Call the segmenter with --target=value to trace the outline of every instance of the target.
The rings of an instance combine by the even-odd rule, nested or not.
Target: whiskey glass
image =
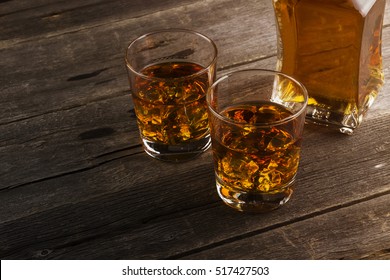
[[[207,96],[209,111],[212,145],[217,191],[222,200],[228,205],[240,211],[251,212],[266,212],[277,208],[287,202],[291,197],[300,159],[301,144],[308,96],[305,87],[298,81],[284,74],[270,70],[258,69],[250,69],[230,73],[218,79],[209,89]]]
[[[125,58],[134,107],[143,147],[147,154],[157,159],[176,162],[192,159],[209,148],[211,144],[208,119],[208,111],[206,101],[206,92],[215,79],[217,52],[216,44],[209,38],[204,35],[194,31],[181,29],[167,29],[145,34],[131,42],[127,49]]]

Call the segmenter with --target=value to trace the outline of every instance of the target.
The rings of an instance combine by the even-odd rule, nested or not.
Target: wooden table
[[[148,0],[22,1],[2,0],[0,7],[0,258],[5,259],[311,259],[390,259],[390,84],[386,84],[362,125],[352,137],[331,132],[321,127],[307,126],[305,130],[302,157],[295,192],[289,204],[269,214],[251,215],[236,212],[223,204],[216,193],[210,150],[195,160],[179,164],[160,162],[146,155],[141,146],[131,99],[124,61],[124,50],[129,42],[144,33],[163,28],[177,27],[197,30],[213,38],[219,48],[218,75],[239,68],[260,67],[274,69],[276,50],[276,32],[271,0]],[[383,35],[384,73],[390,81],[390,3],[388,3]]]

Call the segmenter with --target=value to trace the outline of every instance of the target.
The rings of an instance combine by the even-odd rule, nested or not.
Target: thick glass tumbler
[[[302,84],[287,75],[269,70],[251,69],[231,73],[218,79],[210,88],[207,95],[210,119],[212,144],[217,190],[219,195],[226,204],[240,211],[257,212],[263,212],[275,209],[288,201],[291,196],[293,184],[297,173],[300,157],[301,141],[305,118],[305,114],[308,98],[306,90]]]
[[[170,161],[178,161],[191,159],[207,149],[210,145],[210,140],[206,99],[206,92],[215,79],[217,49],[213,41],[207,37],[194,31],[178,29],[169,29],[147,34],[136,39],[128,46],[126,54],[126,62],[136,117],[144,149],[151,156],[158,159]]]

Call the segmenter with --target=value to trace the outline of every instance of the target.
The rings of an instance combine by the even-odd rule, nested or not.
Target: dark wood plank
[[[200,2],[210,8],[209,13],[221,12],[221,10],[231,9],[230,13],[234,14],[241,11],[235,6],[229,6],[230,3],[225,0],[213,1],[187,0],[176,1],[174,0],[150,0],[146,1],[138,0],[127,1],[119,0],[114,1],[94,0],[77,1],[77,0],[62,1],[38,0],[33,1],[23,0],[0,1],[0,24],[2,27],[2,32],[0,35],[0,41],[9,39],[9,43],[17,43],[34,39],[57,35],[63,33],[74,32],[79,30],[126,20],[140,17],[165,10],[176,9],[176,13],[182,13],[181,20],[187,17],[188,11],[193,9],[193,6]],[[268,11],[256,10],[264,8],[264,4],[268,6],[270,1],[266,0],[261,0],[256,2],[250,1],[234,1],[244,8],[248,6],[253,7],[258,13],[258,18],[263,15],[267,15]],[[212,9],[216,3],[222,9],[218,10]],[[386,7],[387,14],[390,9],[388,4]],[[385,24],[386,26],[389,22],[386,17]],[[265,28],[258,24],[257,28]]]
[[[0,189],[14,186],[92,167],[101,162],[101,155],[129,148],[140,144],[130,96],[129,91],[125,89],[116,96],[110,88],[115,81],[103,82],[108,76],[90,82],[111,91],[112,96],[101,100],[91,101],[84,105],[56,110],[18,121],[11,122],[0,126],[0,150],[4,156],[0,164]],[[378,116],[387,113],[390,100],[386,98],[390,89],[390,85],[386,83],[369,115]],[[229,70],[252,67],[273,68],[275,64],[275,57],[272,57],[220,71],[220,75]],[[114,130],[108,135],[87,139],[79,139],[83,132],[108,129]],[[385,44],[383,51],[386,78],[388,75],[388,63],[390,56],[390,44]],[[390,42],[390,32],[385,32],[384,37],[384,42]],[[123,77],[123,87],[127,87],[126,77]],[[46,108],[47,102],[42,100],[40,104]],[[77,87],[76,92],[83,89]],[[84,86],[88,83],[79,83]],[[86,87],[93,88],[92,84]],[[25,103],[30,103],[27,98]],[[42,98],[48,98],[42,94]]]
[[[134,113],[131,109],[130,94],[107,100],[89,103],[83,106],[67,110],[53,112],[0,126],[0,153],[2,154],[0,164],[0,188],[11,188],[31,182],[96,166],[108,159],[110,160],[116,156],[121,157],[126,149],[131,154],[131,148],[140,146],[139,135]]]
[[[292,239],[294,245],[282,258],[295,257],[302,249],[302,258],[388,258],[390,245],[386,232],[389,209],[384,202],[389,199],[390,185],[389,90],[387,83],[360,129],[351,137],[328,132],[322,128],[307,126],[297,187],[292,201],[280,210],[264,215],[242,215],[222,205],[215,191],[210,151],[196,160],[178,165],[160,162],[147,157],[140,146],[123,63],[123,49],[130,40],[145,32],[162,27],[185,27],[199,30],[213,37],[220,49],[219,72],[248,67],[274,68],[276,46],[271,1],[210,1],[160,2],[152,7],[141,5],[138,11],[122,11],[123,6],[114,7],[118,1],[63,1],[51,4],[42,0],[34,4],[24,1],[20,11],[13,1],[1,3],[2,7],[9,4],[8,14],[0,18],[14,24],[23,22],[31,16],[36,27],[14,27],[7,25],[5,40],[0,41],[0,105],[0,258],[217,258],[245,258],[240,252],[233,254],[229,250],[269,241],[265,247],[249,250],[253,258],[278,258]],[[384,54],[385,76],[389,77],[390,29],[387,25],[384,32]],[[327,231],[336,242],[333,251],[326,251]],[[85,19],[71,20],[87,10],[102,12],[102,16],[87,12]],[[310,231],[319,240],[312,244],[299,239],[310,237]],[[359,235],[367,241],[360,247],[350,240],[359,240]],[[64,20],[62,25],[55,21],[57,11],[62,11],[59,18]],[[121,5],[132,5],[131,1],[120,1]],[[38,22],[46,13],[48,21]],[[112,7],[112,13],[102,10]],[[357,230],[349,233],[348,227]]]
[[[49,107],[52,111],[71,108],[91,101],[118,96],[128,88],[123,63],[123,51],[127,43],[136,36],[148,31],[158,28],[171,27],[181,27],[194,28],[206,33],[216,40],[220,48],[219,65],[222,69],[260,59],[275,54],[275,33],[269,30],[275,30],[271,4],[267,1],[250,1],[244,5],[235,1],[220,1],[204,4],[200,1],[190,6],[194,11],[186,21],[180,19],[180,13],[174,13],[170,10],[155,14],[145,15],[134,20],[130,17],[125,20],[120,20],[113,24],[101,25],[69,34],[62,34],[52,38],[43,38],[35,41],[13,46],[3,40],[0,49],[0,69],[3,74],[0,78],[3,93],[0,99],[0,103],[4,109],[0,113],[1,123],[6,123],[46,113]],[[91,73],[97,73],[93,79],[79,81],[75,78]],[[208,16],[212,12],[216,13],[211,23]],[[33,68],[25,67],[27,61]],[[26,20],[22,15],[19,20]],[[33,49],[34,56],[29,55]]]
[[[316,127],[306,129],[302,160],[294,199],[283,208],[267,215],[244,215],[235,212],[222,204],[216,196],[210,154],[206,153],[198,160],[178,165],[165,163],[150,159],[143,153],[116,160],[86,171],[57,178],[2,192],[2,199],[7,203],[0,205],[1,220],[0,238],[3,242],[0,255],[13,258],[161,258],[185,256],[246,235],[291,223],[386,195],[390,192],[390,167],[388,163],[390,139],[387,128],[389,115],[368,119],[362,128],[364,132],[351,137],[318,131]],[[38,256],[37,252],[46,249],[50,250],[50,255]],[[363,155],[362,146],[367,148]],[[28,225],[30,230],[23,230]]]
[[[15,72],[9,71],[4,71],[3,80],[5,85],[0,100],[3,107],[1,120],[7,122],[1,128],[2,141],[4,146],[11,145],[9,149],[3,147],[3,153],[9,157],[2,161],[2,175],[7,177],[0,180],[3,187],[16,186],[25,182],[39,180],[43,177],[52,176],[74,171],[76,166],[81,169],[91,166],[93,159],[87,158],[80,158],[74,155],[84,155],[85,147],[82,142],[76,143],[78,135],[89,129],[109,126],[108,122],[118,119],[118,115],[112,117],[108,112],[114,112],[121,108],[123,123],[127,121],[127,115],[122,104],[130,104],[126,98],[120,98],[128,94],[128,87],[120,49],[115,47],[113,51],[104,45],[103,50],[116,52],[109,55],[115,57],[115,63],[110,62],[105,54],[100,55],[106,58],[99,63],[96,58],[99,54],[96,44],[84,44],[85,36],[89,37],[91,32],[77,36],[64,36],[60,39],[45,40],[38,50],[33,50],[35,54],[32,58],[29,54],[32,49],[24,44],[15,49],[3,50],[4,57],[3,62],[4,68],[12,64]],[[84,103],[98,102],[106,97],[111,99],[112,104],[102,101],[103,107],[97,108],[95,104],[91,106],[87,105],[84,112]],[[87,79],[76,79],[84,74],[80,73],[96,73],[96,75]],[[108,36],[105,32],[97,38],[107,45]],[[26,68],[22,64],[31,59],[35,68]],[[86,122],[84,131],[77,131],[79,122]],[[105,115],[106,119],[94,118],[99,111]],[[69,61],[74,61],[78,69],[69,68]],[[57,156],[48,161],[45,156],[54,154]],[[23,121],[17,123],[11,116],[15,116]],[[9,182],[6,178],[16,178],[15,182]],[[144,20],[153,21],[153,15]],[[66,161],[74,159],[73,163],[67,164]],[[70,45],[63,42],[70,41],[75,42]],[[116,97],[121,103],[116,105]],[[16,156],[19,151],[24,156]],[[26,172],[34,177],[25,176]],[[93,53],[93,58],[86,55]],[[12,120],[7,125],[10,116]],[[123,132],[120,136],[123,142]],[[119,145],[120,151],[124,147]],[[39,175],[42,171],[46,175]],[[60,150],[62,155],[57,155]],[[76,57],[81,59],[75,61]]]
[[[9,44],[17,44],[27,41],[36,40],[42,38],[56,36],[66,33],[76,32],[82,29],[86,29],[102,25],[107,25],[132,18],[136,18],[162,11],[189,5],[195,3],[200,0],[184,0],[179,2],[172,0],[147,0],[149,1],[135,0],[130,1],[116,0],[112,1],[92,0],[76,1],[78,0],[58,1],[43,0],[35,1],[26,1],[18,0],[2,4],[0,12],[0,24],[2,27],[2,32],[0,35],[0,40],[8,41]],[[23,24],[23,28],[19,27]]]
[[[0,189],[17,187],[26,183],[38,181],[96,166],[105,160],[107,153],[111,161],[116,156],[121,157],[125,151],[131,153],[131,147],[140,147],[140,140],[134,112],[130,94],[127,90],[123,95],[94,102],[90,102],[82,106],[50,112],[22,120],[0,125],[0,152],[2,156],[0,163]],[[264,67],[273,68],[276,59],[272,58],[241,66],[235,69],[251,67]]]
[[[390,199],[390,194],[363,202],[350,207],[342,208],[332,212],[316,216],[310,219],[301,221],[256,235],[229,243],[198,254],[187,256],[192,259],[299,259],[390,259],[390,209],[388,203]]]
[[[204,154],[189,170],[187,165],[179,165],[163,163],[152,159],[143,153],[108,162],[93,169],[30,185],[22,191],[15,189],[1,192],[2,201],[0,213],[0,255],[4,256],[18,251],[23,254],[31,254],[30,250],[23,249],[32,246],[41,245],[48,241],[53,240],[52,246],[61,243],[70,245],[79,241],[104,234],[112,235],[118,232],[131,231],[148,224],[153,220],[173,213],[191,211],[197,207],[201,207],[210,203],[209,197],[215,196],[214,189],[199,185],[198,178],[208,178],[212,180],[213,173],[211,159],[205,160],[209,154]],[[111,232],[106,231],[111,227]],[[20,203],[20,207],[14,207]],[[171,175],[176,174],[177,178]],[[20,223],[15,221],[25,221]]]
[[[122,95],[128,89],[128,85],[124,63],[124,51],[129,41],[146,32],[162,28],[175,27],[189,28],[198,30],[214,38],[220,50],[218,64],[221,69],[260,59],[275,54],[275,32],[269,32],[269,28],[274,28],[274,20],[272,16],[256,18],[265,9],[271,12],[271,3],[251,1],[245,6],[233,0],[224,1],[198,1],[192,5],[165,10],[104,25],[100,25],[52,37],[43,38],[14,45],[6,40],[0,41],[0,64],[2,92],[0,106],[5,109],[0,111],[0,124],[16,121],[58,110],[62,110],[84,105],[86,103]],[[98,73],[87,79],[74,79],[90,73]],[[254,25],[267,26],[267,29],[253,28]],[[210,22],[210,12],[214,15]]]

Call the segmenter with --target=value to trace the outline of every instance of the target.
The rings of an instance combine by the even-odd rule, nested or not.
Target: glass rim
[[[306,109],[308,102],[308,93],[306,87],[300,82],[294,78],[288,75],[278,71],[267,69],[255,68],[251,68],[253,69],[248,69],[233,71],[226,74],[217,79],[208,89],[206,93],[206,102],[208,107],[212,114],[221,120],[228,123],[235,125],[247,127],[267,127],[284,124],[296,118],[302,114]],[[284,77],[292,81],[298,85],[302,89],[302,93],[304,100],[302,103],[302,107],[296,112],[289,116],[277,121],[251,124],[239,122],[233,120],[221,114],[214,109],[211,104],[211,94],[212,90],[222,82],[230,77],[239,73],[244,73],[246,72],[255,72],[265,74],[267,75],[280,76]]]
[[[162,29],[143,34],[130,42],[126,49],[125,53],[125,57],[126,67],[132,72],[143,79],[161,81],[168,80],[165,78],[155,77],[151,77],[140,72],[135,69],[131,64],[128,59],[129,51],[132,46],[138,42],[150,36],[165,33],[190,33],[206,40],[212,46],[213,52],[213,57],[210,63],[206,67],[199,64],[203,68],[197,72],[190,75],[182,76],[183,77],[170,78],[170,80],[184,80],[201,75],[208,72],[211,67],[216,64],[218,52],[217,46],[213,40],[207,36],[197,31],[192,30],[188,29],[176,28],[170,28],[168,29]]]

